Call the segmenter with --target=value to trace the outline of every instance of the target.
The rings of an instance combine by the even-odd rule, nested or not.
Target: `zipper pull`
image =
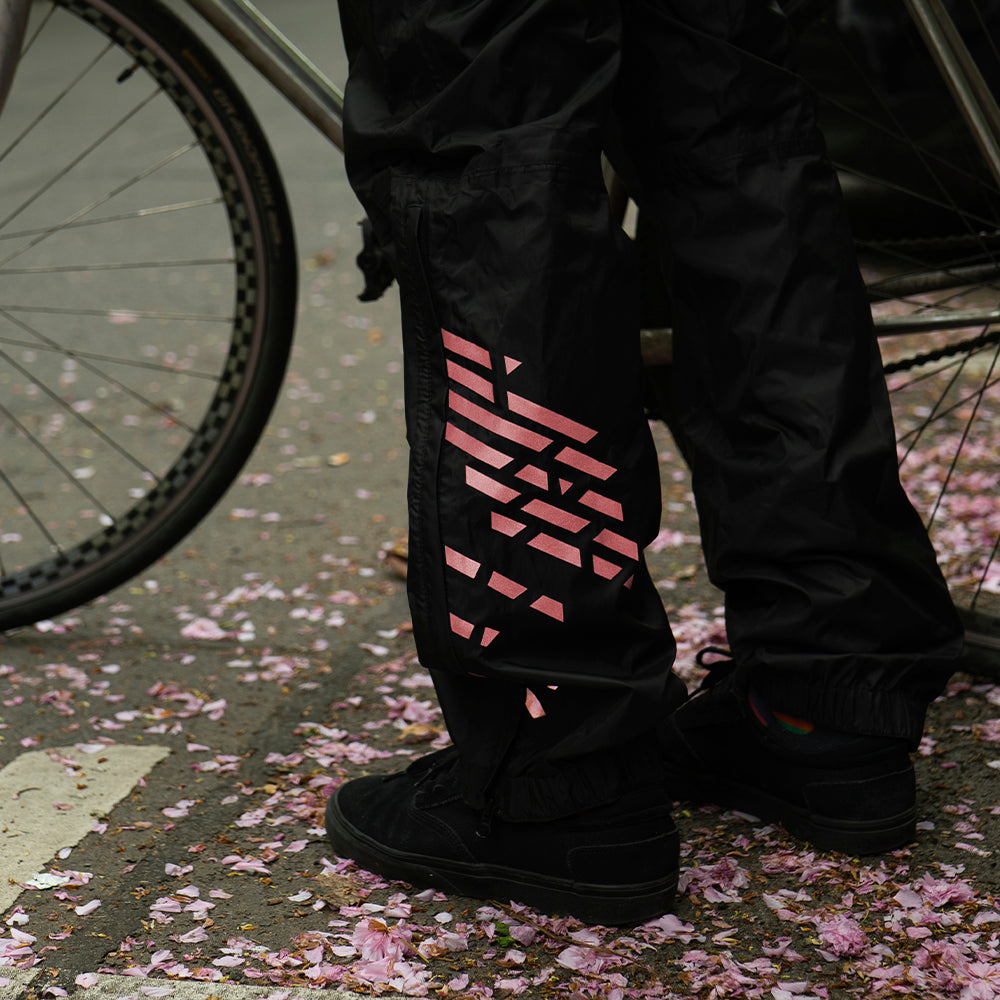
[[[481,813],[475,829],[475,837],[482,839],[486,839],[491,835],[493,822],[497,811],[495,800],[488,800]]]

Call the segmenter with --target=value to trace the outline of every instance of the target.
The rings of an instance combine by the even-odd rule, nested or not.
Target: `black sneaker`
[[[461,800],[455,789],[456,752],[450,748],[418,760],[405,771],[385,777],[363,777],[344,784],[330,797],[326,810],[326,830],[335,852],[384,877],[479,899],[515,900],[548,913],[568,914],[588,923],[607,925],[636,924],[659,916],[671,909],[679,873],[679,839],[661,790],[633,792],[615,803],[552,822],[507,822],[496,816],[488,824]]]
[[[724,668],[710,674],[706,684],[661,725],[660,735],[665,754],[668,792],[674,799],[713,803],[782,824],[791,834],[818,847],[854,855],[885,853],[914,840],[916,819],[914,770],[905,741],[815,730],[811,733],[795,732],[794,720],[779,719],[760,704],[753,704],[746,682]]]

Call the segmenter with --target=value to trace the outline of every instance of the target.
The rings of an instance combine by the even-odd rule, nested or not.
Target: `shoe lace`
[[[416,786],[421,787],[440,783],[445,788],[453,787],[455,783],[453,773],[459,762],[458,748],[451,746],[421,758],[413,762],[408,769]],[[475,835],[480,838],[488,838],[491,834],[494,821],[498,812],[498,803],[491,796],[481,811],[475,829]]]
[[[714,646],[708,646],[703,648],[696,654],[695,661],[697,665],[707,671],[698,689],[699,691],[709,689],[734,673],[737,664],[730,649]],[[720,657],[710,662],[708,656]]]
[[[452,770],[458,764],[458,753],[457,748],[451,746],[417,759],[409,766],[408,770],[413,778],[414,784],[420,786],[437,782],[444,773]]]

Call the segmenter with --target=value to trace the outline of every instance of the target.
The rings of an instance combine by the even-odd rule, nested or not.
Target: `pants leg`
[[[395,261],[402,299],[408,437],[411,450],[409,595],[419,656],[433,677],[450,732],[461,752],[467,801],[477,807],[494,798],[507,819],[555,817],[614,798],[624,787],[653,778],[657,765],[652,733],[665,711],[675,644],[641,552],[659,529],[660,497],[656,458],[640,402],[636,268],[628,246],[611,220],[599,160],[619,67],[620,27],[617,5],[603,0],[516,0],[475,4],[420,0],[343,0],[341,8],[350,59],[345,128],[350,179]],[[530,688],[535,712],[524,705]]]
[[[654,217],[670,250],[675,321],[675,357],[683,427],[693,452],[694,486],[710,575],[725,592],[729,636],[737,661],[775,705],[843,730],[919,740],[926,704],[941,691],[961,644],[960,627],[925,531],[899,485],[892,422],[875,339],[837,182],[815,124],[812,99],[790,67],[788,29],[776,4],[761,0],[623,0],[625,35],[619,106],[629,150],[642,179],[643,209]]]

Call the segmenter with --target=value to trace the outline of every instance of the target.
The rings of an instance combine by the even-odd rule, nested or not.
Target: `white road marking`
[[[37,968],[29,970],[9,967],[0,967],[0,1000],[15,1000],[38,974],[41,970]]]
[[[116,803],[130,792],[139,780],[170,752],[169,748],[155,745],[104,747],[92,754],[71,746],[25,753],[0,770],[0,870],[3,874],[0,886],[0,913],[8,909],[22,892],[20,885],[51,863],[59,851],[75,845],[93,828],[95,817],[106,815]],[[79,763],[81,771],[72,771],[52,757],[67,757]],[[6,994],[0,989],[0,1000],[5,1000]],[[6,971],[0,967],[0,980]]]
[[[25,753],[0,771],[0,868],[6,884],[0,886],[0,913],[10,907],[22,890],[20,885],[47,867],[61,849],[73,846],[92,829],[95,817],[106,814],[153,766],[169,754],[169,749],[161,746],[109,746],[89,755],[72,746]],[[187,981],[104,974],[93,974],[93,985],[70,989],[70,997],[79,1000],[264,1000],[273,997],[283,1000],[316,1000],[316,990]],[[27,969],[0,966],[0,1000],[19,1000],[46,967]],[[370,1000],[354,992],[324,987],[323,1000]],[[67,773],[66,766],[51,758],[65,755],[81,765],[81,772]],[[73,809],[57,808],[58,803]]]
[[[70,997],[82,1000],[208,1000],[213,997],[222,1000],[262,1000],[269,997],[278,997],[289,1000],[317,1000],[317,991],[313,989],[272,986],[246,986],[229,983],[207,983],[103,974],[98,974],[94,985],[70,992]],[[12,991],[0,988],[0,1000],[15,1000],[38,971],[6,970],[0,967],[0,984],[7,972],[18,973],[24,978],[23,984]],[[356,993],[328,987],[322,990],[322,1000],[371,1000]],[[404,995],[393,993],[396,998]]]

